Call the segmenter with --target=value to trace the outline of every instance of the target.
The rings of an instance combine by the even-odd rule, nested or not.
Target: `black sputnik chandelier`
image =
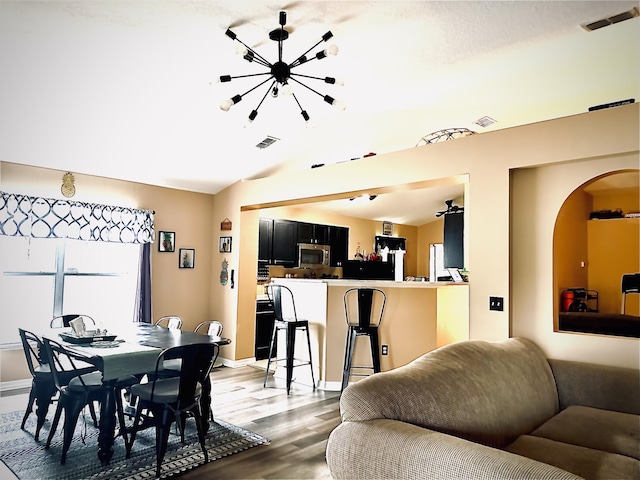
[[[306,55],[323,42],[326,42],[334,36],[329,30],[318,42],[289,64],[283,60],[283,43],[289,36],[289,32],[284,27],[286,23],[286,12],[282,11],[278,14],[280,27],[269,32],[269,38],[278,43],[278,59],[275,63],[271,63],[253,49],[240,40],[235,33],[227,28],[226,35],[233,40],[238,42],[242,45],[240,52],[245,60],[264,66],[269,71],[259,73],[235,76],[227,75],[220,76],[220,82],[229,82],[233,79],[262,76],[267,76],[266,79],[242,94],[238,94],[221,102],[220,108],[227,112],[231,107],[239,102],[247,95],[265,84],[270,83],[269,87],[257,106],[249,115],[249,122],[253,122],[258,114],[258,110],[271,91],[271,97],[277,97],[280,91],[286,95],[290,95],[296,102],[305,121],[309,122],[310,116],[301,105],[292,88],[292,83],[298,84],[323,98],[328,103],[342,110],[347,107],[344,103],[328,95],[324,95],[302,82],[300,78],[310,79],[322,81],[328,84],[344,85],[342,81],[332,77],[317,77],[293,72],[294,69],[312,60],[320,60],[330,55],[338,55],[338,46],[330,45],[325,49],[319,51],[311,56]]]

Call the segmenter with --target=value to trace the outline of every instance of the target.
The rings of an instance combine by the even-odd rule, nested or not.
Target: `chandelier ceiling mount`
[[[286,23],[286,12],[280,11],[279,20],[280,27],[269,32],[269,38],[278,43],[278,60],[272,64],[257,52],[240,40],[234,32],[228,29],[225,33],[228,37],[242,45],[239,50],[245,60],[251,63],[255,63],[266,67],[269,71],[238,76],[224,75],[220,76],[219,81],[224,83],[235,79],[259,76],[267,76],[267,78],[242,94],[238,94],[221,102],[220,107],[223,111],[227,111],[234,105],[240,102],[245,96],[266,83],[271,82],[266,92],[257,106],[249,115],[250,123],[258,116],[258,110],[270,92],[272,97],[278,97],[281,89],[284,94],[292,96],[299,107],[301,114],[305,121],[309,121],[310,117],[306,110],[301,106],[300,102],[293,91],[291,83],[295,83],[322,97],[324,101],[342,110],[346,108],[344,103],[328,95],[324,95],[302,82],[299,78],[318,80],[328,84],[344,85],[342,81],[333,77],[319,77],[295,73],[293,69],[313,60],[320,60],[330,55],[337,55],[338,49],[336,45],[331,45],[309,57],[306,55],[323,42],[326,42],[334,36],[330,31],[324,34],[319,41],[289,64],[283,60],[283,43],[289,36],[289,32],[284,27]]]

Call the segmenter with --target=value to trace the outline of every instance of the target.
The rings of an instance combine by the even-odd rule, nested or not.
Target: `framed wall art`
[[[383,235],[386,236],[392,236],[393,234],[393,223],[389,222],[383,222]]]
[[[187,248],[179,248],[179,268],[189,268],[193,269],[195,266],[195,249]]]
[[[231,253],[232,251],[232,237],[230,236],[223,236],[219,238],[219,252],[222,253]]]
[[[175,252],[175,232],[165,231],[159,231],[158,248],[158,252]]]

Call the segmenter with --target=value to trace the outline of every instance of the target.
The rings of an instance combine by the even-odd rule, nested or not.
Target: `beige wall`
[[[169,314],[179,315],[184,321],[184,328],[192,330],[200,321],[212,319],[209,298],[212,287],[212,255],[214,243],[217,251],[217,236],[212,236],[214,196],[74,173],[76,189],[75,200],[154,210],[156,231],[167,230],[176,232],[176,253],[158,253],[157,242],[152,247],[152,312],[154,320]],[[51,198],[63,198],[60,192],[63,172],[54,170],[2,162],[0,166],[1,177],[0,190]],[[14,365],[6,355],[17,355],[5,351],[0,358],[2,363],[1,377],[3,381],[25,378],[26,369],[17,374],[13,372]],[[178,250],[180,248],[196,248],[195,269],[178,269]],[[235,317],[218,317],[226,325],[235,321]],[[18,358],[24,363],[23,353],[18,352]]]
[[[469,295],[470,337],[497,341],[515,334],[531,338],[553,357],[585,359],[610,364],[637,366],[638,341],[553,333],[552,231],[559,208],[571,191],[592,177],[615,168],[638,168],[639,104],[635,104],[433,144],[306,171],[287,173],[263,179],[239,182],[212,197],[205,195],[75,174],[79,199],[156,209],[156,228],[177,231],[177,246],[196,248],[196,270],[178,270],[176,253],[163,257],[153,248],[154,317],[166,312],[184,315],[188,326],[208,317],[221,320],[233,345],[223,348],[222,356],[240,363],[253,357],[257,253],[258,209],[364,192],[378,188],[401,189],[419,182],[435,185],[447,181],[468,182],[465,188],[465,257],[470,276]],[[1,164],[2,188],[36,189],[38,195],[58,197],[63,172]],[[236,273],[235,289],[219,283],[221,263],[225,258]],[[217,239],[222,234],[233,236],[233,253],[218,254]],[[504,296],[506,309],[502,312],[488,311],[488,296]],[[220,223],[227,217],[234,225],[230,232],[221,232]],[[383,168],[391,162],[398,167],[391,170]],[[394,235],[411,237],[394,229]]]
[[[537,236],[530,228],[535,225],[551,232],[561,203],[579,184],[574,179],[583,177],[582,164],[606,158],[602,163],[626,157],[626,165],[637,165],[639,124],[638,103],[514,128],[461,138],[451,142],[429,145],[306,171],[286,173],[263,179],[239,182],[216,196],[216,207],[226,211],[226,217],[242,209],[266,208],[281,203],[303,203],[320,198],[355,193],[376,188],[397,188],[420,181],[433,181],[469,175],[465,192],[465,240],[468,244],[470,338],[500,340],[515,334],[527,336],[539,342],[543,349],[556,356],[583,358],[608,363],[628,365],[638,359],[638,344],[619,339],[604,339],[602,344],[586,344],[575,336],[565,335],[559,338],[541,333],[532,326],[552,324],[553,285],[550,271],[552,260],[552,236],[542,240],[547,243],[532,243]],[[513,197],[521,198],[520,185],[512,185],[510,172],[514,170],[554,164],[568,166],[556,176],[552,175],[527,198],[514,202]],[[241,301],[251,301],[255,294],[255,277],[238,281]],[[488,311],[488,296],[505,297],[505,311]],[[216,296],[215,288],[212,296],[219,304],[217,308],[233,308],[234,296]],[[258,257],[255,252],[243,252],[242,256],[255,263]],[[548,214],[550,197],[558,202],[551,218]],[[383,167],[391,162],[398,167],[390,171]],[[602,358],[594,358],[593,351],[603,351]],[[257,230],[258,225],[242,226]],[[529,308],[533,298],[536,308]],[[423,155],[426,147],[430,155]]]

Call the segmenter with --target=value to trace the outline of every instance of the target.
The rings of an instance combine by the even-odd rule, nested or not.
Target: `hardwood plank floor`
[[[230,368],[223,367],[213,370],[212,377],[213,409],[215,417],[265,436],[271,441],[270,445],[256,447],[232,456],[215,461],[184,474],[180,478],[186,480],[200,478],[243,479],[331,479],[325,460],[326,443],[330,432],[340,423],[339,404],[340,392],[325,392],[303,385],[292,384],[291,394],[287,396],[284,380],[269,378],[268,388],[263,388],[264,370],[252,367]]]
[[[215,417],[265,436],[271,441],[270,445],[258,446],[197,468],[180,476],[181,480],[209,478],[228,479],[331,479],[325,460],[326,443],[330,432],[340,423],[339,404],[340,392],[313,391],[311,386],[292,384],[291,394],[287,396],[284,380],[269,378],[268,388],[263,388],[264,370],[249,366],[239,368],[218,367],[211,373],[213,406]],[[24,410],[27,402],[26,393],[0,397],[0,411]],[[4,471],[0,463],[0,478],[12,478],[11,474]]]

